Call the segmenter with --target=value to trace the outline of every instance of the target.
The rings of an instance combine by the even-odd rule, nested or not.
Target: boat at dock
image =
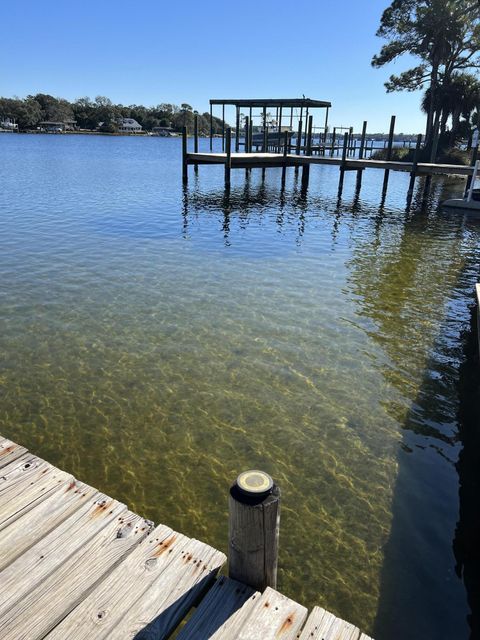
[[[475,189],[475,182],[478,176],[480,165],[480,161],[476,161],[474,170],[468,192],[464,198],[454,198],[443,201],[442,206],[447,209],[458,210],[472,218],[476,218],[480,219],[480,189]]]

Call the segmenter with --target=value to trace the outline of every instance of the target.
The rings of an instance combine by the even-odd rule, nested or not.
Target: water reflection
[[[337,193],[338,168],[312,167],[308,189],[296,170],[233,171],[230,191],[224,191],[222,171],[202,167],[182,191],[179,140],[109,139],[27,136],[6,141],[0,203],[1,348],[5,363],[0,378],[0,431],[149,517],[224,549],[226,541],[226,489],[241,467],[263,467],[281,483],[284,496],[279,589],[306,604],[324,606],[382,637],[399,611],[435,638],[454,626],[463,632],[467,605],[450,551],[457,513],[458,476],[454,464],[460,447],[457,385],[463,331],[478,258],[476,230],[435,210],[441,189],[457,189],[447,181],[437,181],[426,204],[419,178],[409,208],[405,206],[409,176],[392,175],[382,202],[382,172],[367,172],[345,174],[342,194]],[[457,565],[472,574],[461,542],[465,537],[469,497],[463,497],[456,547]],[[453,602],[438,617],[433,610],[441,597]],[[403,606],[394,603],[395,585]]]

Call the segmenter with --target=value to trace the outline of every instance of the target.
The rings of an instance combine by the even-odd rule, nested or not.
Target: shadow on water
[[[406,380],[396,379],[399,373],[407,379],[416,372],[410,369],[408,350],[416,348],[416,334],[424,329],[412,326],[409,305],[424,305],[425,331],[429,331],[428,318],[442,305],[445,309],[426,363],[416,399],[401,420],[402,407],[390,407],[403,423],[402,443],[397,456],[398,469],[391,506],[392,520],[389,538],[384,550],[379,603],[373,633],[377,640],[403,638],[432,638],[449,640],[478,637],[480,558],[478,547],[480,512],[478,505],[479,457],[478,364],[473,355],[474,337],[469,324],[470,310],[464,296],[478,276],[477,260],[458,261],[464,237],[462,228],[450,229],[445,241],[450,243],[450,256],[436,256],[430,251],[427,231],[432,202],[444,199],[444,194],[433,192],[425,202],[420,184],[413,207],[407,210],[407,224],[393,257],[383,263],[372,254],[369,278],[362,267],[356,274],[357,287],[367,283],[362,292],[362,312],[376,321],[378,330],[372,334],[373,339],[379,340],[395,365],[392,370],[386,369],[384,375],[394,385],[402,386]],[[424,269],[436,272],[443,282],[442,301],[430,299],[433,292],[418,286]],[[455,530],[451,506],[457,502],[458,482],[460,480],[460,514]],[[399,348],[390,337],[404,333],[405,349]],[[477,245],[478,228],[473,234],[472,245]],[[381,206],[377,222],[381,228],[382,212]],[[465,606],[465,588],[471,612]],[[378,277],[371,277],[376,268]],[[458,476],[451,471],[456,468]]]
[[[477,309],[473,309],[471,317],[471,327],[463,336],[465,358],[460,367],[458,420],[459,426],[459,436],[463,446],[456,465],[459,477],[459,498],[460,504],[458,521],[453,542],[453,549],[456,561],[456,574],[463,579],[466,588],[468,601],[471,611],[469,622],[471,630],[471,638],[480,638],[480,505],[479,499],[480,481],[480,380],[479,376],[480,364],[478,355],[479,339],[476,324]]]
[[[351,261],[351,285],[359,300],[360,313],[374,321],[376,328],[369,336],[386,351],[391,363],[381,371],[387,383],[404,393],[406,387],[417,388],[414,402],[397,406],[390,400],[387,410],[402,426],[402,437],[397,456],[398,468],[391,505],[391,530],[384,552],[378,608],[373,633],[375,639],[416,638],[458,639],[478,636],[480,557],[475,543],[479,534],[478,477],[480,466],[478,439],[478,377],[473,375],[476,364],[472,359],[472,334],[468,325],[468,295],[478,274],[472,252],[464,251],[465,229],[462,221],[446,218],[439,232],[437,203],[447,197],[448,183],[436,182],[426,197],[424,179],[418,179],[415,192],[406,203],[401,235],[391,252],[385,252],[381,237],[391,214],[386,206],[387,190],[382,191],[380,204],[372,215],[373,235],[365,246],[359,242],[357,256]],[[277,207],[276,226],[281,233],[287,199],[289,211],[295,211],[300,243],[313,210],[323,211],[332,215],[332,240],[346,212],[352,221],[363,209],[358,178],[352,200],[344,198],[341,189],[335,198],[309,193],[295,184],[289,192],[246,181],[244,187],[203,193],[196,191],[189,193],[186,200],[186,215],[207,214],[222,209],[224,240],[228,244],[231,220],[238,217],[242,225],[248,225],[249,211],[261,216],[263,208]],[[410,357],[420,346],[425,335],[430,336],[431,348],[419,371],[419,357]],[[438,233],[445,235],[439,239],[448,247],[440,256],[434,251],[439,241]],[[456,524],[454,504],[458,504],[458,484],[460,480],[460,517]],[[478,227],[471,232],[470,249],[478,245]],[[471,612],[465,605],[465,588]]]

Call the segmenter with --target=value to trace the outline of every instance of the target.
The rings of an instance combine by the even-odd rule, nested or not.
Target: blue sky
[[[26,0],[5,5],[0,26],[0,95],[9,96],[43,92],[71,99],[83,96],[105,95],[124,104],[188,103],[201,112],[208,110],[209,97],[307,97],[329,100],[333,103],[330,121],[332,125],[353,125],[356,131],[367,118],[369,131],[388,131],[390,114],[397,114],[397,131],[422,132],[425,119],[419,109],[420,93],[386,94],[383,84],[390,74],[407,68],[411,60],[405,59],[378,71],[370,66],[371,57],[380,48],[381,40],[375,36],[381,13],[391,0],[274,0],[232,2],[228,0],[177,1],[145,0],[141,3],[107,0],[72,2]]]

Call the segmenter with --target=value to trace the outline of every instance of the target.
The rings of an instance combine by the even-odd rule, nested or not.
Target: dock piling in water
[[[269,475],[261,471],[247,471],[240,474],[230,490],[229,499],[229,577],[240,581],[255,589],[262,591],[268,587],[276,588],[277,576],[279,530],[280,516],[280,489],[273,482]]]
[[[387,155],[386,160],[389,161],[391,160],[392,151],[393,147],[394,133],[396,119],[396,115],[392,115],[391,118],[389,133],[387,148]],[[386,168],[384,178],[383,187],[382,191],[386,192],[388,186],[389,174],[389,169]]]
[[[228,187],[230,186],[231,170],[231,128],[227,126],[226,131],[226,136],[225,140],[226,148],[225,176],[225,186]]]
[[[422,134],[418,134],[414,154],[413,161],[412,170],[410,174],[410,181],[407,196],[408,207],[409,206],[413,195],[414,186],[417,173],[418,160],[421,147],[422,138]]]
[[[187,149],[187,127],[183,125],[182,132],[182,174],[183,182],[185,185],[188,181],[188,172]]]

